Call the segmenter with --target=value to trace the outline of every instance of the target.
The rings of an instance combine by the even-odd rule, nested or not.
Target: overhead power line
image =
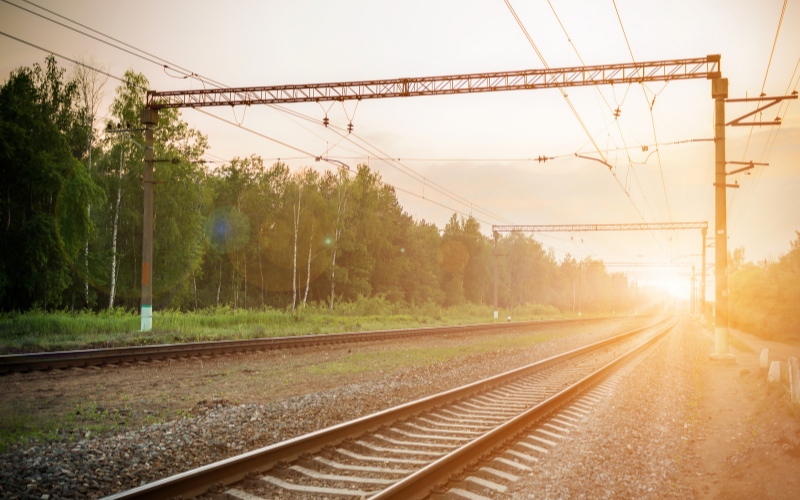
[[[653,113],[652,109],[655,101],[655,95],[651,104],[642,82],[642,89],[646,102],[648,106],[651,118],[651,123],[656,144],[656,151],[665,199],[667,205],[670,222],[672,219],[671,209],[667,193],[662,164],[658,147],[658,143]],[[615,0],[612,0],[620,25],[622,31],[633,62],[636,62],[626,33]]]
[[[760,180],[766,167],[762,165],[756,172],[755,177],[751,183],[743,204],[736,219],[733,230],[728,233],[734,232],[743,218],[743,216],[751,199],[756,186]],[[781,115],[781,122],[777,127],[774,138],[772,136],[772,131],[775,127],[774,124],[770,130],[770,133],[765,144],[765,148],[761,156],[761,163],[766,163],[770,156],[785,117],[791,100],[786,100],[786,107],[783,111],[783,115]],[[797,90],[798,84],[800,84],[800,75],[792,88],[792,82],[800,64],[800,58],[799,58],[791,78],[784,95],[788,95],[791,87],[793,92]],[[778,113],[780,113],[783,103],[781,101]],[[772,141],[770,145],[770,138]]]
[[[544,65],[549,68],[546,62],[531,38],[520,19],[509,2],[509,0],[504,0],[520,27],[523,31]],[[585,63],[576,48],[554,8],[550,0],[547,1],[551,9],[569,42],[581,62],[582,66],[586,67]],[[643,189],[633,166],[629,155],[628,154],[629,168],[633,169],[636,180],[641,192],[646,205],[650,211],[655,222],[655,216],[650,206],[645,193]],[[639,212],[638,208],[631,198],[626,187],[621,184],[613,172],[612,174],[617,182],[626,194],[642,220],[645,221],[644,216]],[[590,135],[584,125],[584,129],[589,137],[597,152],[605,163],[608,165],[605,158],[594,141],[594,137]],[[627,147],[619,123],[619,113],[612,111],[615,115],[615,120],[617,124],[622,141],[627,153]],[[583,123],[572,105],[563,89],[560,89],[563,95],[567,100],[575,115],[583,126]],[[611,109],[605,97],[595,85],[596,91],[601,95],[608,108]],[[659,246],[663,250],[654,233],[650,232],[653,238]],[[618,105],[617,112],[620,106]],[[663,172],[662,179],[663,181]],[[651,114],[652,117],[652,109]]]
[[[198,74],[149,52],[143,50],[51,10],[45,8],[28,0],[20,0],[26,3],[115,42],[120,45],[112,43],[46,16],[6,0],[0,0],[7,4],[87,37],[105,44],[146,61],[184,74],[184,78],[194,78],[219,88],[229,87],[220,82]],[[473,203],[437,184],[433,183],[437,187],[429,186],[441,194],[476,211],[486,214],[498,220],[508,222],[507,219],[497,216]],[[432,182],[418,174],[408,167],[402,166],[418,176],[416,180],[424,185],[428,185]],[[270,137],[263,136],[272,141],[291,148],[295,148]],[[438,188],[443,189],[453,196],[441,192]],[[296,116],[303,113],[292,112]],[[238,127],[238,123],[228,122]],[[315,159],[319,156],[310,155]],[[70,58],[63,58],[73,62]],[[206,113],[210,116],[217,116]]]
[[[253,130],[199,109],[197,111],[261,137],[304,154],[304,158],[316,158],[313,154]],[[74,63],[102,73],[110,77],[130,85],[136,85],[124,79],[70,59],[45,48],[38,46],[8,34],[4,32],[0,32],[0,34],[47,53],[49,53]],[[395,190],[423,199],[428,202],[439,206],[466,217],[472,215],[418,195],[414,193],[384,182],[384,184]],[[488,225],[493,223],[472,216],[478,221]],[[221,161],[228,163],[228,161],[218,157],[215,157]],[[205,155],[213,157],[215,156],[208,153],[204,153]],[[144,87],[137,86],[139,89]]]
[[[62,55],[9,34],[4,32],[0,31],[0,35],[2,35],[18,42],[48,53],[73,63],[104,75],[121,82],[144,90],[149,90],[141,86],[133,83],[126,79],[116,76],[105,71],[91,66],[84,63]]]
[[[761,89],[760,95],[763,96],[766,83],[771,65],[772,60],[784,17],[788,0],[784,0],[776,32]],[[734,228],[735,228],[741,218],[744,208],[748,203],[752,192],[765,167],[761,166],[755,173],[754,179],[750,184],[740,215]],[[745,161],[752,135],[754,126],[751,126],[742,156],[742,161]],[[736,191],[733,191],[728,207],[728,212],[731,211],[736,195]],[[770,130],[770,137],[775,126],[773,125]],[[762,161],[764,156],[762,151]],[[791,78],[789,85],[791,87]],[[769,143],[769,137],[766,142]],[[787,109],[789,104],[787,101]],[[780,114],[780,106],[778,112]],[[759,112],[759,117],[762,115]]]
[[[623,99],[623,103],[617,103],[617,111],[612,110],[604,95],[599,88],[595,86],[596,91],[603,99],[606,105],[615,117],[614,120],[617,126],[620,137],[623,143],[623,149],[625,150],[628,161],[629,170],[633,172],[635,179],[643,198],[645,205],[650,212],[654,222],[656,219],[655,214],[650,206],[649,201],[640,181],[632,160],[628,152],[628,148],[623,134],[621,128],[620,109],[624,103],[625,99],[630,88],[630,83]],[[574,51],[583,66],[586,66],[575,45],[567,32],[565,27],[550,1],[550,0],[547,1],[552,11]],[[627,181],[624,189],[627,195]],[[656,142],[655,147],[658,152],[658,143]],[[656,235],[652,234],[654,240],[657,240]],[[612,95],[614,92],[613,85],[612,87]],[[615,149],[620,151],[620,148]],[[608,153],[608,148],[605,152]],[[662,181],[663,179],[663,173],[662,175]]]
[[[504,0],[505,3],[519,26],[542,63],[546,69],[550,70],[549,66],[528,32],[521,20],[508,0]],[[584,131],[590,139],[596,150],[603,160],[604,162],[606,159],[595,142],[591,134],[577,112],[563,88],[559,87],[559,91],[565,99],[577,120],[578,120]]]

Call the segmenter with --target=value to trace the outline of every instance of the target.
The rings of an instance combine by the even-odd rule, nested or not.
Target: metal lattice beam
[[[537,69],[518,71],[467,74],[444,76],[330,83],[171,91],[148,91],[146,106],[150,109],[291,103],[353,100],[505,91],[648,82],[663,82],[675,80],[720,78],[720,55],[710,55],[705,57],[697,58],[563,68]]]
[[[646,267],[667,268],[689,268],[695,266],[691,263],[667,263],[645,262],[603,262],[603,266],[608,267],[638,268]]]
[[[672,223],[642,223],[620,224],[564,224],[542,225],[496,225],[492,226],[494,232],[528,232],[532,233],[543,232],[577,232],[600,231],[623,231],[646,230],[671,230],[704,229],[708,229],[708,222],[674,222]]]

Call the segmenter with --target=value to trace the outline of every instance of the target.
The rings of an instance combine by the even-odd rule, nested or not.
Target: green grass
[[[507,336],[503,335],[494,337],[490,340],[460,346],[448,347],[430,347],[383,350],[371,352],[354,353],[343,360],[327,362],[306,367],[304,371],[309,374],[316,375],[355,373],[378,370],[388,372],[411,366],[423,366],[440,362],[447,362],[452,360],[486,352],[528,347],[555,338],[555,334],[533,334],[529,335]]]
[[[0,316],[0,354],[173,343],[256,338],[450,325],[492,322],[492,306],[469,305],[445,308],[430,303],[422,306],[408,306],[393,304],[379,297],[340,304],[334,312],[324,305],[312,304],[296,312],[270,309],[233,310],[227,306],[202,310],[196,313],[166,310],[154,312],[153,330],[140,333],[140,320],[138,312],[119,309],[91,312],[50,312],[32,311],[26,313]],[[511,314],[513,321],[520,321],[577,317],[573,313],[561,312],[551,306],[537,305],[527,305],[500,312],[501,319]]]

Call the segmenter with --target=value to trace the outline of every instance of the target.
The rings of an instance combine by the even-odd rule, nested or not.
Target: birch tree
[[[84,109],[88,130],[86,148],[88,155],[87,169],[91,177],[93,172],[92,165],[92,151],[94,147],[95,129],[100,106],[105,94],[104,88],[109,77],[86,66],[107,70],[110,69],[110,65],[106,66],[102,65],[93,57],[78,56],[76,60],[84,65],[73,65],[73,78],[77,84],[79,105]],[[84,297],[85,307],[89,307],[89,240],[87,239],[84,245],[84,265],[85,269],[84,286]],[[87,207],[87,212],[91,216],[91,206],[90,203]]]
[[[340,169],[337,176],[331,180],[333,180],[336,204],[336,214],[335,218],[333,244],[331,262],[331,276],[330,309],[333,310],[335,298],[336,260],[338,245],[346,221],[345,214],[350,191],[350,183],[347,171]]]
[[[296,202],[292,207],[292,212],[293,216],[292,220],[293,226],[293,250],[292,273],[292,311],[296,311],[297,293],[297,255],[298,237],[300,229],[300,219],[302,211],[302,193],[303,189],[302,182],[297,182],[297,193]]]

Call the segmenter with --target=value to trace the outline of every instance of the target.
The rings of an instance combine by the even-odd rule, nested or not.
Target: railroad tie
[[[520,459],[525,460],[532,463],[536,463],[540,460],[538,458],[512,449],[508,449],[510,450],[506,450],[505,454],[512,456],[516,459]]]
[[[443,495],[437,496],[442,500],[492,500],[488,497],[486,497],[470,491],[459,488],[452,488]]]
[[[236,489],[230,489],[225,491],[229,498],[236,500],[266,500],[261,497],[252,494],[247,492]]]
[[[341,448],[337,448],[336,452],[349,458],[367,462],[372,462],[393,463],[424,466],[430,463],[429,461],[414,459],[405,459],[389,457],[376,457],[363,455]]]
[[[319,487],[299,485],[284,481],[280,479],[270,476],[264,476],[256,481],[259,483],[270,486],[276,486],[286,490],[305,493],[335,495],[357,497],[370,496],[378,492],[376,491],[371,491],[353,490],[338,488]]]
[[[511,469],[517,472],[530,472],[534,469],[526,465],[501,457],[497,457],[492,461],[502,468]]]
[[[313,462],[317,462],[331,468],[339,470],[348,471],[368,472],[386,474],[408,475],[416,471],[412,469],[393,469],[380,467],[362,466],[346,464],[342,464],[322,457],[317,456],[312,459]]]
[[[496,483],[492,481],[481,478],[481,477],[470,476],[466,478],[465,477],[465,481],[486,489],[493,490],[500,493],[505,493],[508,488],[502,484]]]
[[[305,476],[313,479],[327,481],[333,481],[347,483],[353,483],[371,485],[380,485],[387,486],[396,482],[396,480],[391,479],[369,478],[357,476],[349,476],[323,473],[297,465],[292,465],[282,473],[289,473],[296,476]]]

